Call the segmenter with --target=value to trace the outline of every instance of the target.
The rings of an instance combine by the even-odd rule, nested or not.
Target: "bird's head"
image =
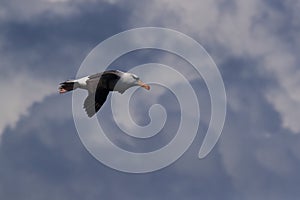
[[[147,84],[141,81],[139,77],[136,75],[132,73],[126,73],[125,78],[126,81],[129,86],[130,84],[130,87],[135,86],[139,86],[144,88],[148,90],[150,90],[150,86]]]

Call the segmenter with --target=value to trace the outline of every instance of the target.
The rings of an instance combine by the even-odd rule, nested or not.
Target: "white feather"
[[[81,78],[76,80],[73,81],[75,81],[79,84],[79,88],[86,89],[87,89],[87,80],[89,79],[87,75],[86,77]]]
[[[115,88],[115,90],[120,91],[124,91],[129,88],[136,85],[136,80],[133,78],[131,73],[123,73],[118,82]]]

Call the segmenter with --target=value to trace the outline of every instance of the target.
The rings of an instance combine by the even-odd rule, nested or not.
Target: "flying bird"
[[[59,93],[63,94],[64,93],[71,91],[78,88],[84,89],[88,91],[88,95],[84,102],[84,108],[88,116],[91,117],[97,113],[106,100],[108,95],[110,91],[117,91],[121,93],[121,94],[125,92],[128,88],[135,86],[139,86],[144,88],[150,91],[150,86],[141,81],[137,75],[130,73],[117,70],[110,70],[88,76],[79,79],[73,80],[68,80],[64,82],[60,83],[59,89]]]

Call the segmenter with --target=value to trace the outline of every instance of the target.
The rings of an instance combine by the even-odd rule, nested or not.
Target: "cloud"
[[[227,182],[226,175],[221,168],[217,154],[201,162],[197,158],[197,145],[188,151],[186,159],[181,159],[168,168],[149,174],[143,174],[137,175],[122,173],[109,168],[95,160],[84,147],[78,136],[71,116],[70,95],[58,97],[53,95],[45,98],[45,101],[33,105],[28,115],[20,119],[15,129],[6,129],[3,138],[3,143],[0,147],[0,162],[4,164],[0,169],[1,178],[0,183],[0,197],[6,199],[18,199],[22,198],[35,199],[53,199],[53,197],[68,199],[93,199],[97,198],[114,199],[162,199],[166,197],[171,199],[188,197],[195,200],[202,196],[211,199],[230,198],[233,192],[231,183]],[[212,193],[210,189],[216,187],[218,192]]]
[[[300,107],[300,98],[294,100],[291,95],[290,95],[286,92],[288,92],[293,88],[289,88],[288,90],[283,89],[279,90],[280,89],[274,89],[268,92],[267,97],[268,101],[273,104],[275,110],[276,110],[281,114],[282,118],[282,127],[289,129],[292,133],[298,134],[300,131],[300,126],[297,119],[299,119],[300,115],[299,111]]]
[[[286,2],[278,7],[268,3],[257,0],[251,1],[224,1],[220,0],[210,1],[188,1],[190,2],[162,0],[164,1],[157,1],[146,6],[138,4],[130,20],[131,24],[141,24],[167,26],[191,35],[209,49],[212,56],[222,69],[224,61],[232,57],[243,57],[256,60],[256,66],[251,67],[257,68],[269,78],[273,78],[276,84],[265,92],[265,98],[273,105],[275,110],[281,115],[283,127],[295,133],[300,133],[300,127],[297,121],[299,114],[295,111],[291,113],[292,107],[300,107],[300,88],[298,87],[300,80],[300,76],[298,70],[299,60],[296,52],[299,52],[299,31],[297,31],[298,21],[296,20],[298,13],[296,8],[299,7],[299,3],[292,1]],[[284,11],[289,10],[288,14]],[[287,34],[288,40],[285,39]]]
[[[229,1],[225,0],[205,1],[158,1],[146,2],[135,1],[121,6],[117,9],[108,9],[109,14],[98,12],[94,4],[85,5],[92,10],[78,9],[72,5],[63,13],[69,1],[55,1],[52,8],[50,1],[43,5],[39,2],[33,1],[37,6],[33,8],[11,1],[7,3],[10,7],[0,10],[0,15],[6,20],[28,20],[18,24],[11,23],[9,27],[1,25],[1,31],[5,30],[6,35],[0,35],[3,48],[1,54],[6,56],[1,59],[0,91],[6,93],[0,110],[5,114],[1,115],[2,141],[0,148],[0,176],[0,196],[4,199],[45,199],[54,197],[58,199],[94,199],[98,198],[115,199],[185,199],[296,199],[299,195],[298,185],[300,178],[298,174],[300,156],[299,152],[299,134],[288,134],[292,132],[299,133],[298,116],[297,112],[299,105],[298,72],[299,60],[296,55],[299,50],[299,35],[296,28],[299,24],[299,2],[295,0],[268,3],[256,0],[252,1]],[[99,41],[121,30],[131,27],[156,25],[175,29],[186,33],[202,43],[217,62],[222,73],[227,90],[229,107],[224,131],[216,147],[206,159],[198,160],[197,155],[206,127],[204,122],[192,146],[180,159],[168,168],[149,174],[135,175],[119,173],[104,166],[93,159],[80,142],[71,118],[70,95],[59,96],[52,95],[56,90],[58,79],[69,78],[75,73],[68,66],[78,66],[86,53]],[[200,100],[201,115],[209,119],[209,102],[205,97],[209,94],[197,93]],[[163,56],[158,58],[169,64],[177,63],[176,69],[186,65]],[[56,16],[45,21],[42,17],[50,13]],[[67,16],[73,16],[65,21],[59,19]],[[192,71],[188,70],[183,73],[194,75]],[[169,101],[162,95],[161,102]],[[19,46],[15,41],[24,41]],[[174,121],[171,117],[170,128]],[[49,34],[40,33],[40,29]],[[78,53],[74,53],[75,49],[80,49]],[[10,53],[12,58],[6,58]],[[197,82],[193,87],[199,87]],[[101,114],[100,119],[106,117]]]
[[[0,88],[3,93],[1,103],[1,109],[0,136],[6,127],[15,127],[16,123],[24,116],[29,114],[28,111],[35,103],[42,102],[44,98],[57,92],[58,83],[68,79],[74,78],[77,69],[92,45],[94,46],[99,39],[98,37],[102,37],[107,33],[97,27],[106,22],[107,19],[98,17],[104,15],[109,17],[115,8],[108,6],[107,11],[91,9],[92,15],[82,12],[74,18],[61,19],[61,16],[57,15],[50,17],[45,13],[43,9],[36,11],[44,2],[34,0],[26,3],[23,7],[24,2],[10,1],[6,2],[2,1],[0,4],[5,4],[0,9],[4,9],[9,18],[1,18],[0,23],[0,57],[1,61]],[[20,11],[16,13],[11,10],[28,9],[26,12]],[[110,21],[113,23],[120,21],[118,17]],[[95,17],[100,19],[96,21],[90,20]],[[91,31],[85,31],[89,27],[93,27]],[[49,8],[50,12],[56,12]],[[34,8],[31,4],[37,5]],[[47,1],[46,4],[52,4]]]
[[[298,160],[287,152],[294,151],[295,145],[291,140],[300,140],[289,133],[300,133],[299,119],[300,95],[299,85],[300,77],[298,72],[300,63],[296,52],[299,52],[299,32],[297,28],[299,21],[296,20],[298,3],[292,1],[275,4],[257,0],[251,1],[192,1],[186,2],[164,0],[145,5],[138,4],[130,20],[131,25],[162,26],[175,29],[188,34],[204,45],[216,62],[222,72],[228,94],[229,111],[227,117],[227,123],[219,144],[219,152],[222,158],[224,167],[236,188],[235,193],[246,199],[280,199],[287,197],[294,199],[298,193],[294,187],[287,188],[283,186],[282,182],[297,181],[299,177],[293,177],[297,172]]]
[[[5,0],[0,3],[1,7],[0,8],[0,19],[6,21],[36,21],[37,17],[46,15],[51,16],[61,17],[63,18],[72,16],[81,13],[82,6],[88,5],[90,6],[94,4],[95,5],[99,3],[106,4],[114,4],[118,2],[118,0],[103,0],[99,1],[93,0],[30,0],[26,2],[15,0]]]
[[[0,137],[7,126],[14,128],[19,119],[23,116],[28,114],[28,110],[33,104],[37,102],[41,102],[45,97],[52,94],[56,92],[56,82],[52,81],[38,77],[34,77],[26,73],[22,73],[13,72],[5,74],[5,73],[0,75],[0,89],[2,93],[1,99],[1,103],[0,108],[2,113],[0,117]]]

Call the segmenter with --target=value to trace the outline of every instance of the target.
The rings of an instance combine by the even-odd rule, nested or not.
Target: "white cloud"
[[[0,137],[6,127],[8,126],[13,128],[21,117],[22,116],[27,114],[28,110],[34,103],[42,101],[46,96],[55,93],[57,89],[57,84],[52,81],[48,80],[44,80],[39,77],[33,77],[30,75],[25,73],[21,73],[13,72],[15,73],[1,74],[0,78],[0,82],[1,100],[0,108],[1,112],[0,119]]]
[[[299,121],[300,115],[300,82],[299,61],[297,54],[299,50],[299,32],[294,29],[286,29],[282,27],[299,27],[299,2],[291,0],[283,3],[289,13],[284,13],[278,8],[270,7],[266,2],[258,0],[248,1],[232,1],[212,0],[202,1],[158,0],[145,5],[139,4],[135,10],[130,20],[131,26],[163,26],[175,29],[193,37],[205,46],[210,48],[210,53],[221,69],[224,61],[229,58],[238,58],[254,60],[257,65],[253,66],[259,71],[261,76],[272,80],[275,84],[264,88],[264,97],[280,115],[282,123],[282,127],[294,133],[300,133],[300,125]],[[276,182],[269,183],[270,177],[285,181],[296,171],[292,159],[289,155],[290,148],[297,149],[296,145],[288,146],[286,141],[282,142],[283,138],[288,139],[294,135],[280,135],[275,139],[273,133],[266,134],[268,124],[264,124],[265,117],[268,117],[260,99],[247,95],[251,105],[246,105],[241,96],[242,91],[237,82],[233,82],[237,85],[230,84],[228,102],[231,109],[236,115],[227,122],[224,132],[219,142],[219,152],[222,158],[222,167],[230,177],[238,192],[245,199],[252,199],[256,194],[256,199],[278,194],[277,198],[286,195],[285,191],[278,187]],[[281,38],[287,34],[289,41]],[[287,15],[292,16],[291,21],[287,20]],[[270,143],[265,147],[267,139]],[[269,194],[265,193],[268,186]],[[265,121],[270,124],[270,119]],[[277,145],[273,145],[275,140]]]
[[[64,17],[73,15],[81,12],[80,8],[81,8],[80,4],[86,4],[97,3],[97,0],[33,0],[25,1],[11,0],[9,1],[5,1],[2,3],[0,3],[0,20],[15,20],[26,21],[33,20],[42,14],[58,16]],[[102,3],[114,4],[118,2],[118,0],[101,0]]]
[[[198,41],[209,41],[224,47],[226,51],[217,52],[212,56],[217,57],[222,68],[222,59],[226,59],[228,55],[239,56],[248,56],[257,60],[259,68],[273,78],[277,83],[266,92],[265,97],[282,116],[282,126],[296,133],[299,132],[298,117],[297,110],[299,110],[299,82],[300,78],[297,72],[297,61],[293,52],[289,51],[287,45],[269,29],[274,30],[281,19],[281,14],[270,10],[260,1],[235,1],[230,9],[220,9],[220,3],[228,2],[223,0],[207,1],[195,1],[191,3],[177,0],[173,1],[162,0],[155,3],[145,3],[143,10],[133,9],[134,14],[131,19],[132,23],[136,23],[134,17],[138,17],[140,25],[159,21],[164,25],[174,28],[197,38]],[[246,109],[239,95],[241,91],[236,81],[237,86],[229,99],[234,112],[243,114],[230,120],[218,146],[220,151],[216,153],[222,157],[221,166],[217,165],[220,160],[213,157],[206,158],[215,161],[208,164],[204,161],[194,162],[199,165],[192,165],[189,159],[182,158],[180,169],[176,171],[175,177],[186,170],[191,174],[189,180],[196,180],[200,184],[209,182],[210,178],[216,178],[216,172],[227,173],[230,177],[228,184],[234,183],[240,199],[245,196],[241,193],[245,192],[248,198],[243,199],[257,199],[251,195],[265,195],[263,199],[269,198],[273,199],[270,193],[275,189],[279,189],[277,193],[289,191],[283,185],[290,182],[287,186],[293,186],[293,176],[297,179],[295,165],[289,158],[299,158],[298,140],[295,144],[281,140],[287,138],[281,135],[276,140],[272,140],[273,136],[258,141],[252,134],[263,131],[264,127],[257,127],[257,122],[264,119],[267,115],[260,112],[259,102],[255,102]],[[0,119],[0,134],[4,127],[11,126],[13,127],[21,116],[26,114],[29,108],[36,102],[42,101],[46,96],[56,92],[57,83],[27,74],[19,72],[14,74],[0,75],[0,90],[3,94]],[[294,16],[299,15],[299,1],[287,0]],[[265,25],[256,20],[266,12],[272,19]],[[51,107],[52,113],[48,113],[50,118],[61,117],[61,113],[54,112]],[[172,17],[165,17],[166,12],[173,13]],[[280,189],[274,186],[279,179]],[[287,136],[295,141],[296,136]],[[296,17],[292,23],[299,23]],[[194,151],[190,155],[196,158]],[[59,108],[54,108],[61,111],[62,104]],[[44,116],[45,110],[39,114]],[[267,139],[271,142],[265,145]],[[203,175],[201,179],[194,178]],[[213,186],[220,186],[215,182]],[[298,34],[292,34],[294,38]],[[250,99],[251,103],[256,99]],[[253,111],[249,115],[248,110]],[[248,118],[254,120],[249,122]],[[290,147],[293,151],[292,157]],[[57,142],[57,138],[52,141]],[[70,153],[70,157],[75,154]],[[282,197],[283,193],[277,198]],[[36,119],[35,123],[40,121]],[[43,176],[42,180],[46,180]]]
[[[274,107],[274,109],[280,113],[283,123],[283,127],[295,133],[300,133],[300,125],[298,121],[300,114],[295,108],[300,107],[300,75],[296,61],[297,53],[288,49],[294,42],[299,44],[299,31],[291,30],[287,30],[291,38],[289,45],[276,33],[287,23],[291,23],[291,27],[295,27],[300,23],[297,19],[298,14],[299,2],[291,0],[284,3],[285,8],[290,11],[292,18],[288,22],[285,15],[278,9],[273,9],[265,2],[257,0],[249,1],[224,1],[220,0],[208,1],[191,1],[187,2],[178,0],[174,1],[166,0],[158,0],[154,3],[143,5],[139,5],[139,8],[134,10],[131,20],[132,24],[145,25],[158,24],[179,30],[194,37],[200,42],[207,44],[216,44],[211,46],[216,49],[210,52],[221,68],[222,62],[230,56],[239,57],[248,57],[257,61],[258,65],[254,66],[266,74],[273,74],[273,77],[278,84],[265,93],[265,97]]]
[[[299,133],[300,131],[300,126],[299,122],[300,114],[299,109],[300,111],[300,102],[299,104],[300,99],[293,100],[292,96],[291,96],[287,93],[294,88],[290,88],[292,89],[274,89],[270,91],[267,94],[267,100],[273,104],[275,109],[281,114],[282,120],[282,126],[290,130],[294,133]]]
[[[266,96],[267,99],[281,115],[282,119],[282,123],[283,127],[288,129],[294,133],[300,133],[300,125],[298,121],[300,114],[299,110],[300,106],[300,87],[299,89],[300,81],[300,73],[298,69],[296,60],[292,53],[288,53],[288,50],[284,51],[280,51],[280,49],[275,49],[273,54],[271,54],[265,57],[265,67],[269,73],[272,73],[278,82],[278,87],[274,87],[267,91]]]

